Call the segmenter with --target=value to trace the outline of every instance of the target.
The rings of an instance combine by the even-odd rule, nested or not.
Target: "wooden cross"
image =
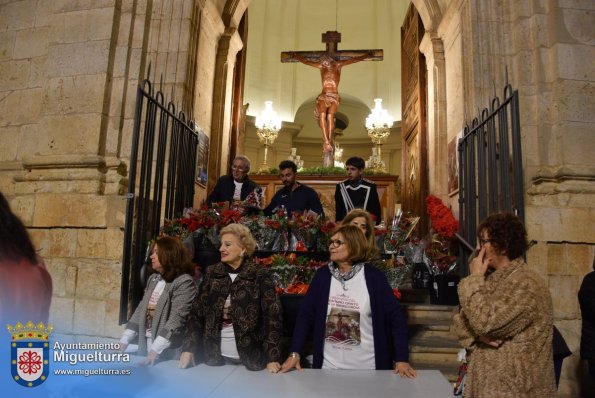
[[[383,60],[383,49],[365,50],[338,50],[337,44],[341,42],[341,33],[336,31],[328,31],[322,34],[322,42],[326,44],[326,51],[306,51],[284,52],[281,53],[281,63],[294,62],[301,62],[292,54],[298,54],[312,61],[319,61],[320,57],[324,54],[331,56],[337,61],[341,61],[358,57],[368,53],[373,52],[373,55],[364,58],[365,61],[378,61]]]
[[[319,69],[321,73],[322,87],[322,92],[316,100],[315,116],[321,129],[323,137],[323,166],[328,167],[332,166],[334,162],[334,143],[335,115],[340,103],[340,98],[338,89],[342,67],[357,62],[370,60],[375,61],[383,59],[383,50],[378,49],[372,50],[353,50],[339,51],[336,46],[341,40],[341,34],[336,31],[328,31],[322,35],[322,40],[326,45],[326,51],[315,51],[281,52],[281,63],[294,62],[300,62]]]

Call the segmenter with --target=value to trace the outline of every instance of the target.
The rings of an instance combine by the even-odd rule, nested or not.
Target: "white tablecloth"
[[[151,367],[138,366],[139,357],[133,357],[130,362],[110,365],[104,364],[100,366],[96,363],[73,365],[52,363],[49,378],[38,387],[29,388],[18,385],[12,379],[9,369],[2,370],[0,396],[32,398],[132,398],[176,398],[180,397],[199,398],[228,398],[232,397],[251,398],[286,398],[339,397],[378,398],[382,397],[401,398],[452,398],[452,386],[439,371],[431,370],[419,371],[416,379],[405,379],[386,371],[312,370],[294,371],[284,374],[271,374],[265,370],[256,372],[247,370],[243,365],[209,366],[203,364],[189,369],[179,369],[176,361],[166,361]],[[59,369],[95,369],[99,367],[130,371],[128,375],[61,375],[53,373]]]

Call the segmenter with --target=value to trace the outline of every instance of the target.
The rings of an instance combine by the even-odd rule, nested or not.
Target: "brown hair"
[[[228,225],[221,229],[220,233],[220,237],[226,234],[231,234],[237,237],[243,247],[246,251],[246,255],[247,257],[251,256],[254,252],[256,247],[256,242],[248,228],[241,224],[233,223]]]
[[[527,234],[524,226],[521,220],[515,215],[508,213],[497,213],[489,216],[481,223],[477,229],[477,237],[480,238],[483,231],[487,232],[491,241],[491,245],[499,252],[507,256],[509,260],[513,260],[523,255],[526,251],[528,246],[527,239]]]
[[[332,236],[340,233],[344,239],[348,247],[349,257],[348,259],[351,263],[355,263],[363,261],[369,258],[370,252],[369,246],[364,234],[361,229],[353,225],[347,224],[349,225],[342,225],[335,229],[331,235]]]
[[[348,212],[342,221],[342,225],[347,225],[351,223],[355,218],[361,217],[365,218],[366,222],[366,231],[365,236],[368,242],[370,252],[370,256],[378,255],[378,246],[377,248],[374,232],[375,223],[372,220],[370,213],[362,209],[356,208]]]
[[[180,240],[173,237],[165,236],[157,239],[151,247],[151,253],[156,245],[158,248],[157,256],[163,268],[162,278],[167,282],[171,282],[181,275],[186,274],[193,276],[194,274],[194,267],[192,263],[188,252],[186,248]]]

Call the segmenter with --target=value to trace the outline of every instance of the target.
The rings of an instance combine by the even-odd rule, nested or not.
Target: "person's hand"
[[[267,371],[270,373],[277,373],[281,370],[281,366],[279,362],[269,362],[267,365]]]
[[[289,371],[293,368],[295,367],[298,371],[302,371],[301,365],[300,364],[300,360],[299,356],[289,356],[283,364],[279,373],[285,373]]]
[[[477,255],[471,262],[469,266],[470,274],[475,275],[479,275],[483,276],[487,272],[488,266],[488,261],[485,255],[485,247],[482,247],[479,251]]]
[[[154,351],[150,351],[146,358],[143,359],[140,363],[141,366],[153,366],[158,356],[158,354]]]
[[[479,341],[492,347],[497,348],[501,345],[503,341],[501,340],[492,340],[486,336],[480,336],[479,339]]]
[[[196,366],[196,364],[194,360],[194,356],[192,352],[182,352],[182,353],[179,360],[178,367],[179,368],[183,369]]]
[[[395,367],[393,373],[398,374],[402,377],[413,378],[415,378],[417,374],[415,370],[412,368],[408,362],[396,362]]]

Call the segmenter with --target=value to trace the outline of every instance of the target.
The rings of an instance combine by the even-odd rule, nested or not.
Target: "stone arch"
[[[412,0],[412,2],[418,11],[421,17],[427,31],[435,31],[443,13],[437,0]],[[222,18],[226,26],[236,26],[253,0],[227,0],[223,10]]]

